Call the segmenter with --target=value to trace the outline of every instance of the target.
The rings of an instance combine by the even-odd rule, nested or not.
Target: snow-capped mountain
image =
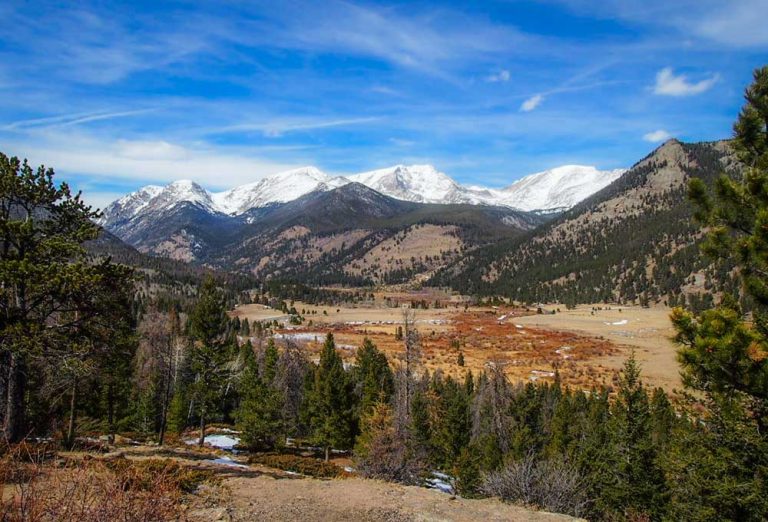
[[[147,186],[112,203],[104,211],[99,223],[119,235],[120,229],[139,216],[152,216],[156,219],[184,202],[212,215],[241,216],[252,210],[295,200],[309,193],[329,191],[355,181],[390,197],[410,202],[502,206],[526,211],[553,212],[567,209],[616,180],[625,170],[600,171],[590,166],[569,165],[530,175],[503,189],[461,185],[431,165],[398,165],[393,167],[365,172],[345,177],[333,177],[313,167],[304,167],[276,174],[251,183],[216,193],[209,192],[194,182],[186,180],[173,182],[165,187]]]
[[[365,185],[383,194],[402,200],[424,203],[477,203],[480,201],[474,201],[465,194],[465,188],[457,184],[454,180],[431,165],[414,165],[410,166],[399,165],[392,167],[371,171],[349,176],[348,179]]]
[[[109,228],[113,224],[127,221],[140,214],[160,212],[171,209],[184,201],[198,206],[205,210],[214,212],[218,210],[211,198],[211,194],[195,182],[188,180],[178,180],[164,187],[152,185],[146,186],[117,200],[106,207],[103,211],[99,223]]]
[[[618,169],[607,171],[602,171],[590,166],[566,165],[524,177],[506,188],[492,191],[496,204],[531,211],[549,212],[566,210],[605,187],[620,177],[627,169]]]
[[[212,200],[220,211],[233,215],[239,215],[251,209],[263,207],[272,203],[281,203],[291,201],[311,192],[329,190],[343,185],[349,182],[346,178],[332,177],[313,167],[309,166],[288,171],[264,178],[256,182],[240,186],[223,192],[212,194]]]

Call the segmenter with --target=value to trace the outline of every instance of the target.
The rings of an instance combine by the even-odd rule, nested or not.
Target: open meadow
[[[468,369],[476,374],[491,365],[502,365],[512,380],[518,382],[554,379],[555,371],[559,371],[561,379],[566,384],[582,388],[615,384],[620,368],[633,348],[642,367],[644,382],[653,387],[659,386],[670,392],[680,386],[668,308],[581,306],[571,310],[555,306],[544,306],[541,313],[531,308],[468,305],[463,298],[438,294],[398,292],[377,294],[375,302],[362,305],[318,306],[299,302],[293,304],[305,319],[302,325],[288,325],[289,315],[263,305],[240,305],[232,314],[250,321],[279,321],[275,337],[279,340],[290,340],[305,346],[316,357],[326,334],[332,332],[346,362],[351,362],[358,347],[367,336],[394,362],[402,358],[403,344],[396,335],[403,322],[403,309],[391,304],[424,301],[439,304],[438,308],[414,309],[415,325],[421,336],[423,366],[431,372],[438,370],[449,376],[462,377]],[[460,353],[463,357],[463,367],[460,363]]]

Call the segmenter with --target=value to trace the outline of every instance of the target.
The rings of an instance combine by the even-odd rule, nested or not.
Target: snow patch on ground
[[[243,468],[248,469],[248,466],[237,462],[228,457],[220,457],[220,458],[205,460],[208,462],[219,465],[230,467],[239,468]]]
[[[628,320],[624,319],[619,321],[613,322],[606,322],[603,324],[610,326],[617,326],[624,325],[628,324]]]
[[[225,450],[233,450],[234,446],[238,445],[240,441],[239,437],[234,437],[230,435],[207,435],[205,438],[205,443],[212,447]],[[188,445],[194,445],[198,443],[198,439],[192,439],[184,441]]]
[[[446,493],[451,494],[455,493],[452,483],[454,481],[453,477],[441,472],[436,471],[432,471],[431,478],[427,478],[425,482],[428,489],[434,489]]]

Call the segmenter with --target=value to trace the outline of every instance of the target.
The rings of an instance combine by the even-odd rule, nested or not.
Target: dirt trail
[[[121,449],[106,457],[120,455],[133,459],[156,458],[171,458],[191,467],[214,470],[221,479],[220,485],[202,485],[186,507],[186,518],[191,522],[225,521],[229,522],[272,521],[407,522],[446,521],[467,522],[474,521],[541,522],[576,521],[573,517],[536,511],[490,499],[471,500],[452,497],[446,493],[415,486],[408,486],[356,477],[337,479],[317,479],[258,465],[245,465],[240,457],[233,456],[230,465],[217,464],[212,460],[226,456],[220,452],[182,448],[162,448],[142,446]]]
[[[348,521],[363,522],[384,521],[388,522],[411,521],[519,521],[548,522],[578,520],[568,516],[533,511],[520,507],[508,505],[492,499],[469,500],[451,497],[444,493],[417,487],[400,485],[358,478],[323,480],[271,473],[261,474],[236,473],[225,479],[223,485],[229,491],[224,498],[220,498],[215,506],[193,509],[189,514],[191,521],[225,520],[234,522],[258,520],[283,521]]]

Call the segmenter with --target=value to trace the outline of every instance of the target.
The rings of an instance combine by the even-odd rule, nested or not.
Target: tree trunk
[[[12,353],[10,356],[10,363],[7,388],[7,392],[4,424],[3,428],[6,441],[10,443],[18,443],[25,437],[25,407],[24,403],[26,383],[26,372],[25,361],[21,355]]]
[[[110,381],[108,386],[107,395],[107,404],[109,439],[108,439],[110,444],[113,444],[115,440],[114,410],[114,384]]]
[[[165,389],[163,395],[163,399],[161,411],[161,419],[159,437],[158,443],[160,447],[164,444],[164,439],[167,427],[167,420],[170,398],[170,388],[171,384],[169,379],[166,380]]]
[[[325,448],[325,462],[328,462],[329,460],[330,452],[330,448],[331,447],[327,446]]]
[[[77,384],[75,380],[72,386],[70,405],[70,413],[66,441],[66,446],[70,449],[74,447],[76,426],[76,411],[77,389]]]
[[[204,446],[205,438],[205,430],[206,426],[205,419],[205,414],[201,412],[200,423],[200,434],[198,443],[199,447],[203,447]]]

